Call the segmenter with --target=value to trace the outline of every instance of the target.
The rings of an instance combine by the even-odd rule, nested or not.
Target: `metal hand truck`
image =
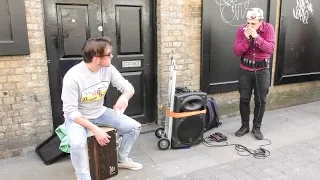
[[[164,125],[165,124],[164,128],[162,127],[156,129],[155,134],[159,139],[158,142],[158,146],[161,150],[165,150],[169,148],[171,144],[172,134],[172,124],[173,118],[169,116],[168,112],[166,111],[165,121]],[[170,71],[169,81],[168,94],[168,101],[166,105],[169,109],[171,113],[172,111],[173,113],[174,104],[174,100],[176,81],[176,71],[177,73],[176,64],[174,59],[172,56],[171,60]]]

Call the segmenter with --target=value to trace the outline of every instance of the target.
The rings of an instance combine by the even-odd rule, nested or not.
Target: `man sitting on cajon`
[[[144,166],[131,160],[128,156],[132,146],[140,132],[142,124],[123,114],[124,110],[127,108],[129,99],[134,95],[134,88],[119,72],[111,63],[112,56],[112,47],[110,39],[106,37],[89,38],[85,43],[81,51],[84,60],[70,69],[64,77],[61,98],[63,102],[63,109],[68,138],[70,145],[71,160],[78,180],[91,180],[86,154],[87,130],[92,131],[99,144],[105,146],[109,141],[110,136],[104,132],[97,126],[106,126],[115,128],[122,137],[118,154],[118,167],[134,170],[140,170]],[[110,84],[118,89],[122,94],[118,99],[112,109],[103,106],[105,95]]]

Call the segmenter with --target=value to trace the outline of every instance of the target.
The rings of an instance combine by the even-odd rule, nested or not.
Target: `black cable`
[[[267,139],[263,139],[260,141],[265,140],[270,142],[259,146],[261,147],[255,150],[251,149],[250,149],[240,144],[228,144],[228,142],[226,141],[222,141],[226,143],[223,145],[214,144],[212,143],[217,143],[217,141],[209,136],[205,138],[204,139],[202,142],[206,147],[222,147],[231,146],[235,146],[235,149],[240,156],[248,156],[252,155],[254,157],[258,159],[263,159],[269,156],[270,156],[271,152],[264,148],[261,148],[264,146],[271,145],[271,140]]]
[[[249,36],[250,48],[253,48],[254,44],[254,40],[252,36],[251,35]]]

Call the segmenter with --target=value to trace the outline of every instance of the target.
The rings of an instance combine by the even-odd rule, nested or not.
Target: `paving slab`
[[[239,155],[234,146],[229,146],[223,147],[224,143],[212,143],[218,147],[207,147],[202,143],[193,147],[182,149],[171,149],[163,151],[159,150],[157,146],[158,139],[151,130],[152,125],[146,126],[148,130],[139,136],[132,149],[131,155],[132,159],[143,164],[145,168],[141,171],[119,170],[119,174],[111,179],[114,180],[123,180],[127,179],[138,180],[157,180],[163,179],[174,180],[178,179],[189,180],[216,180],[265,180],[269,179],[276,180],[310,179],[319,180],[320,174],[320,102],[315,102],[297,106],[270,111],[265,112],[263,124],[261,129],[265,137],[270,140],[273,144],[262,147],[271,152],[270,156],[264,159],[257,159],[252,156],[243,156]],[[45,165],[35,153],[31,153],[23,156],[4,159],[0,160],[0,180],[76,180],[69,155],[64,157],[50,165]],[[228,136],[228,144],[240,144],[254,150],[269,142],[266,140],[260,141],[253,139],[250,133],[242,137],[238,137],[234,136],[234,132],[240,127],[240,117],[234,117],[222,120],[222,125],[205,133],[204,138],[215,132],[220,132]]]

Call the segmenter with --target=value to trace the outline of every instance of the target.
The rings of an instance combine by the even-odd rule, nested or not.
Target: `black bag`
[[[217,127],[221,125],[223,123],[219,122],[219,118],[218,107],[215,100],[212,97],[208,96],[207,101],[206,107],[206,111],[204,127],[204,132],[205,132],[215,127]]]
[[[41,159],[47,166],[57,160],[63,156],[69,154],[62,151],[59,149],[61,141],[55,132],[54,134],[42,143],[41,144],[37,146],[35,151]]]
[[[183,93],[193,92],[193,91],[186,87],[177,87],[176,86],[175,91],[176,94]]]

